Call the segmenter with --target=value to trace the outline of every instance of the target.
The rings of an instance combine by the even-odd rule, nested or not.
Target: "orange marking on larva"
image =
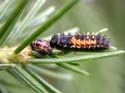
[[[85,45],[90,45],[91,43],[90,42],[90,38],[89,40],[85,40]]]
[[[77,45],[79,45],[80,47],[81,43],[80,40],[81,42],[80,38],[78,41],[77,39]]]
[[[96,40],[89,40],[91,39],[84,40],[86,39],[82,40],[78,39],[78,41],[75,37],[74,35],[71,40],[71,41],[75,47],[76,45],[79,46],[87,46],[96,45]],[[93,37],[94,39],[94,36]]]
[[[83,47],[85,44],[85,40],[81,40],[80,42]]]
[[[71,42],[74,44],[72,45],[77,45],[77,39],[73,36],[71,40]]]
[[[96,40],[91,40],[91,45],[96,45]]]

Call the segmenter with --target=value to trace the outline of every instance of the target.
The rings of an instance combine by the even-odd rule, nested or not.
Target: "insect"
[[[101,36],[100,34],[93,34],[95,33],[89,34],[89,32],[86,34],[72,34],[72,35],[70,34],[66,35],[63,33],[59,35],[55,35],[51,38],[50,43],[52,47],[60,48],[64,48],[79,49],[105,49],[110,48],[110,43],[109,39],[105,36]]]
[[[51,53],[52,49],[49,42],[45,40],[39,39],[37,39],[33,41],[30,46],[31,46],[32,50],[36,51],[42,54],[47,54]]]

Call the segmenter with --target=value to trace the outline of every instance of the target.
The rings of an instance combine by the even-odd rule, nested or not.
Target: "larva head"
[[[53,48],[55,44],[56,45],[59,40],[57,39],[59,39],[58,36],[59,35],[54,35],[51,39],[50,43]]]
[[[43,54],[47,54],[51,52],[52,50],[51,46],[50,46],[49,42],[48,42],[44,40],[38,39],[34,41],[31,43],[31,48],[36,51]]]

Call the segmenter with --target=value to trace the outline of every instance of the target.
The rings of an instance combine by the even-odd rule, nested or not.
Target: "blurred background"
[[[109,30],[106,34],[110,39],[113,46],[117,47],[120,49],[125,49],[125,41],[124,37],[125,33],[124,28],[125,30],[125,9],[124,4],[125,6],[125,0],[80,0],[73,8],[44,33],[40,36],[40,37],[48,35],[51,33],[55,33],[60,32],[58,33],[64,32],[64,31],[75,27],[79,27],[81,33],[84,32],[96,32],[104,28],[108,28]],[[125,59],[124,55],[121,56],[117,56],[98,60],[98,61],[85,62],[81,63],[80,68],[84,69],[90,73],[91,74],[89,77],[85,76],[78,75],[74,73],[71,74],[75,75],[73,79],[69,81],[61,80],[55,80],[54,85],[56,87],[64,93],[125,93],[125,72],[124,70],[125,66],[125,62],[124,64]],[[56,8],[56,10],[63,6],[69,0],[47,0],[47,1],[42,9],[38,12],[40,13],[53,4]],[[22,84],[18,83],[17,88],[10,92],[11,93],[22,93],[22,92],[19,92],[21,87],[23,92],[23,93],[34,93],[35,92],[30,89],[25,88]],[[2,72],[1,73],[1,79],[0,83],[5,77],[8,77],[8,73],[7,75],[4,71]],[[8,81],[5,83],[12,83],[11,81],[12,81],[16,80],[9,75],[10,82]],[[29,9],[35,1],[36,0],[31,0],[31,3],[29,3]],[[13,82],[13,85],[20,81],[15,81],[15,83]],[[13,88],[9,86],[8,89],[9,89]],[[16,39],[14,40],[20,40],[18,39],[20,38]],[[73,55],[68,55],[71,56]]]

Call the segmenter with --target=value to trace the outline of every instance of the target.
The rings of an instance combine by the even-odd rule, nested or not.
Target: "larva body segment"
[[[92,34],[86,33],[88,34],[80,34],[70,35],[72,34],[64,35],[66,34],[55,35],[51,38],[50,43],[52,47],[68,48],[75,49],[105,49],[110,48],[110,43],[109,39],[104,36],[102,36],[99,34],[95,35],[97,34]]]

